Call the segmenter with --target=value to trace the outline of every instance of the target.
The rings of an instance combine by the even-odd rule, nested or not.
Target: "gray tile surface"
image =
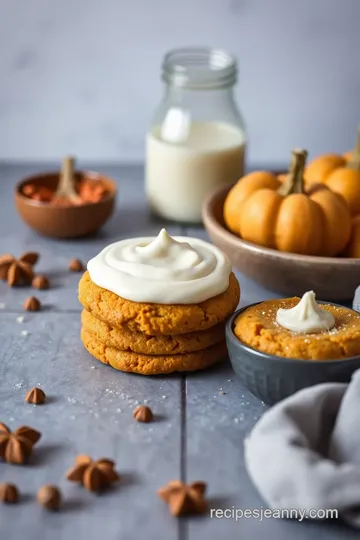
[[[11,202],[13,183],[32,169],[28,167],[2,167],[0,172],[0,252],[9,251],[18,254],[26,249],[40,250],[39,270],[49,275],[53,285],[52,289],[36,293],[44,304],[44,311],[25,315],[24,323],[17,322],[23,300],[31,291],[25,288],[10,290],[0,283],[0,302],[7,304],[0,312],[0,420],[15,428],[24,423],[39,429],[43,434],[28,467],[18,467],[0,463],[0,481],[14,481],[24,494],[21,505],[13,507],[0,506],[0,540],[45,539],[50,540],[124,540],[147,539],[206,540],[243,538],[247,540],[276,539],[290,536],[300,540],[316,539],[355,538],[355,532],[334,524],[299,523],[271,520],[194,518],[178,521],[170,517],[165,506],[155,495],[156,489],[170,479],[203,480],[208,482],[211,508],[258,508],[265,506],[246,474],[243,459],[243,440],[264,410],[264,406],[244,389],[228,365],[186,376],[156,377],[149,378],[116,372],[92,359],[83,348],[79,339],[79,306],[76,293],[78,275],[69,273],[66,268],[69,258],[78,257],[86,260],[106,244],[124,236],[155,234],[162,224],[147,213],[141,178],[141,169],[128,167],[105,169],[120,182],[117,214],[96,238],[73,242],[56,242],[38,237],[19,221]],[[88,453],[95,457],[114,457],[124,480],[111,492],[97,497],[64,480],[64,476],[76,453]],[[61,485],[65,500],[64,510],[54,515],[46,513],[34,501],[35,492],[42,484],[51,482]],[[242,305],[275,296],[239,275],[242,287]],[[143,425],[133,421],[131,413],[136,404],[148,399],[157,417],[153,424]],[[26,389],[39,384],[49,395],[48,403],[38,408],[24,403]],[[206,237],[201,228],[187,229],[169,226],[171,232]],[[30,334],[23,337],[22,330],[27,330]]]
[[[15,482],[25,497],[23,503],[14,507],[0,506],[0,538],[13,539],[27,538],[62,539],[82,538],[111,540],[121,538],[158,538],[158,526],[149,526],[156,515],[165,538],[177,538],[177,524],[170,517],[154,494],[159,486],[180,474],[180,378],[146,379],[138,376],[116,373],[90,357],[79,340],[79,313],[50,313],[45,315],[40,312],[28,317],[24,324],[16,324],[13,313],[0,313],[1,343],[0,375],[1,385],[0,418],[12,429],[26,424],[42,432],[43,436],[34,450],[29,466],[22,467],[0,464],[0,482]],[[86,492],[76,485],[66,481],[64,475],[78,453],[87,453],[95,458],[108,457],[116,460],[122,481],[109,493],[99,497]],[[64,510],[57,515],[49,515],[36,504],[34,497],[38,488],[46,483],[55,483],[61,487],[66,503]],[[146,398],[157,416],[152,424],[139,424],[132,419],[132,409]],[[34,406],[23,402],[27,389],[38,385],[43,388],[50,400],[42,406]],[[31,333],[26,337],[19,334],[24,327]]]

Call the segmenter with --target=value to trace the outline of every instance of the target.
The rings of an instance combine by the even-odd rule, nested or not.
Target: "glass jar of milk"
[[[209,192],[218,186],[234,184],[244,173],[244,155],[246,139],[244,124],[234,99],[233,90],[237,76],[236,60],[223,50],[204,48],[186,48],[169,52],[164,58],[162,77],[166,84],[164,96],[156,112],[150,129],[147,135],[146,164],[146,192],[152,211],[165,218],[182,222],[201,222],[201,208],[204,199]]]

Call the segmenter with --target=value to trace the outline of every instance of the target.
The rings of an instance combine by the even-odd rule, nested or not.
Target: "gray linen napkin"
[[[352,306],[354,310],[359,311],[360,311],[360,285],[355,291],[353,300],[353,304]]]
[[[360,369],[353,376],[349,385],[340,383],[330,383],[322,384],[302,390],[279,403],[266,412],[258,422],[245,442],[245,463],[251,479],[266,502],[272,509],[299,509],[306,511],[313,509],[337,509],[340,517],[353,526],[360,528]]]

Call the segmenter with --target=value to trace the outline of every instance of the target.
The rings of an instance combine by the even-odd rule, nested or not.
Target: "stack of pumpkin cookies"
[[[114,293],[95,284],[87,270],[79,282],[79,300],[83,306],[81,338],[88,352],[102,362],[122,371],[139,373],[146,375],[165,374],[177,371],[192,371],[205,368],[227,357],[224,327],[226,318],[235,310],[240,298],[240,289],[236,278],[232,272],[229,277],[229,286],[223,293],[197,304],[181,304],[171,305],[167,304],[134,302],[121,297]]]

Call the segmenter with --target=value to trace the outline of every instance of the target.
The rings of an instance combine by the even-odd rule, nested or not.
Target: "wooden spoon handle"
[[[68,156],[63,159],[61,171],[60,175],[60,179],[56,193],[56,196],[66,197],[70,198],[77,197],[77,194],[74,187],[74,178],[75,158],[72,156]]]

